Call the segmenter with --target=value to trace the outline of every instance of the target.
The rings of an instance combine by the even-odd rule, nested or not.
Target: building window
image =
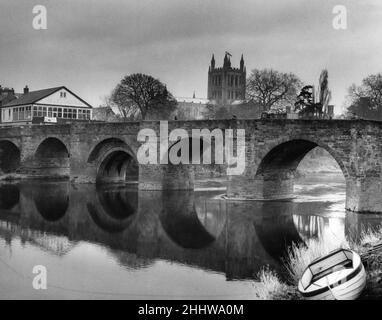
[[[25,119],[31,120],[30,119],[32,118],[31,109],[32,107],[31,106],[27,106],[26,109],[25,115]]]
[[[66,98],[66,92],[62,91],[61,93],[60,91],[60,97],[62,98]]]
[[[78,119],[83,120],[87,119],[86,118],[86,110],[80,109],[78,111]]]
[[[19,110],[19,120],[24,120],[25,115],[24,112],[25,108],[24,107],[20,107]]]

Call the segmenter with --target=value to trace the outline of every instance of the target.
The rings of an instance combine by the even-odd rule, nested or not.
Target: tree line
[[[304,85],[296,74],[281,72],[271,69],[253,69],[248,78],[246,85],[246,100],[266,112],[272,110],[276,112],[284,110],[287,105],[296,112],[309,112],[319,115],[326,113],[331,97],[331,91],[329,90],[328,71],[324,70],[320,74],[317,95],[312,85]],[[137,73],[125,76],[106,99],[104,105],[117,109],[121,120],[168,119],[177,107],[177,102],[173,95],[161,81],[149,75]],[[360,85],[353,84],[349,87],[346,99],[346,118],[356,118],[382,120],[382,73],[365,77]],[[221,112],[211,104],[208,109],[212,112]]]

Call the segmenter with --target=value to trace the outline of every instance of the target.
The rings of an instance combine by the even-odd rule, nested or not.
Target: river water
[[[254,299],[256,290],[256,275],[261,268],[267,265],[282,275],[284,271],[282,261],[288,246],[293,242],[304,242],[311,238],[324,237],[334,243],[340,244],[344,239],[358,236],[362,230],[378,226],[382,221],[378,215],[360,215],[345,212],[345,186],[342,176],[332,175],[300,179],[295,187],[296,199],[288,202],[239,202],[222,200],[221,196],[224,191],[175,192],[147,192],[137,191],[134,186],[119,185],[99,187],[92,185],[71,185],[65,182],[26,182],[0,185],[0,299],[34,298],[71,299],[93,298],[154,299]],[[47,290],[35,290],[32,285],[34,275],[32,271],[35,265],[43,265],[47,271]]]

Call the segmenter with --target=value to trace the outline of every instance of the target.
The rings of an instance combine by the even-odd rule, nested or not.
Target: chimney
[[[29,89],[27,85],[24,87],[24,94],[28,94],[29,93]]]

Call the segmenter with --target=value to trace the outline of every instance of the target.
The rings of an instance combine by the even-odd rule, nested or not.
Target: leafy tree
[[[322,103],[318,102],[316,103],[314,99],[314,87],[310,85],[303,87],[300,93],[297,97],[297,100],[295,104],[295,111],[296,111],[301,115],[309,117],[315,117],[313,118],[319,117],[320,119],[323,115]]]
[[[309,85],[308,86],[304,86],[301,90],[300,94],[297,96],[297,100],[294,105],[295,105],[295,111],[302,112],[303,112],[307,109],[311,110],[314,106],[315,105],[314,100],[314,94],[313,90],[314,90],[313,86]]]
[[[326,118],[329,116],[328,113],[329,112],[328,108],[331,98],[331,92],[328,85],[328,72],[325,68],[321,73],[319,78],[318,95],[318,101],[316,101],[315,96],[315,91],[313,85],[304,86],[301,90],[300,94],[297,96],[297,100],[294,105],[295,105],[295,111],[297,111],[305,116],[309,116],[322,118],[322,117]]]
[[[370,75],[362,80],[362,84],[358,86],[354,84],[349,88],[347,97],[348,103],[347,113],[350,115],[354,115],[360,118],[375,120],[382,120],[382,74],[380,73],[374,75]]]
[[[139,73],[125,76],[113,91],[111,96],[111,100],[118,108],[122,117],[127,120],[136,119],[145,119],[149,118],[154,119],[167,119],[176,107],[177,103],[171,93],[169,92],[164,84],[151,76]]]
[[[265,112],[273,108],[278,108],[288,106],[286,105],[292,106],[294,103],[299,89],[302,85],[302,83],[298,77],[291,73],[282,73],[272,69],[261,69],[263,70],[254,69],[247,80],[247,97],[254,102],[262,107]]]

